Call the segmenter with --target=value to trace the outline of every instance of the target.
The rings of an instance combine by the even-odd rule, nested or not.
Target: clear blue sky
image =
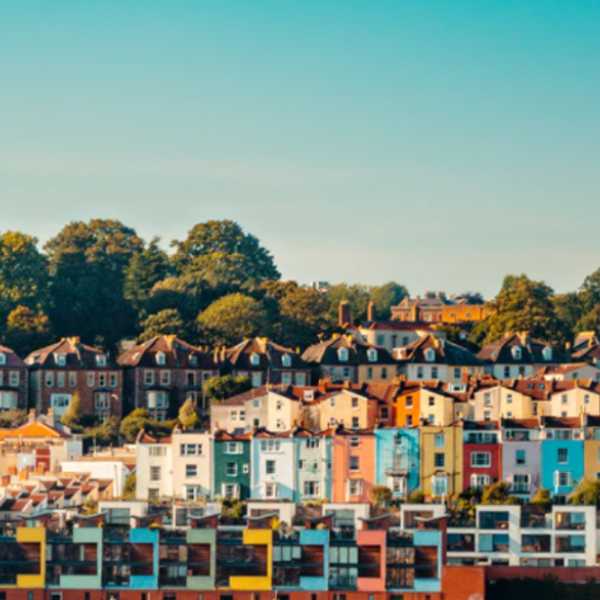
[[[416,294],[432,288],[455,292],[478,290],[493,296],[506,273],[526,272],[562,291],[576,286],[600,265],[600,3],[594,0],[339,0],[188,0],[0,1],[0,229],[17,228],[46,240],[70,220],[103,217],[120,218],[147,239],[158,233],[166,245],[201,220],[227,218],[237,220],[272,250],[285,278],[376,283],[397,279]]]

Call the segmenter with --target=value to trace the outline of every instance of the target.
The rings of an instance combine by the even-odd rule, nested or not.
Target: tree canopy
[[[257,284],[264,280],[280,280],[280,274],[269,251],[263,247],[255,236],[244,232],[240,225],[230,220],[202,222],[190,230],[186,239],[182,242],[174,241],[175,253],[172,258],[173,266],[179,274],[198,274],[214,285],[240,286],[253,282]]]
[[[268,314],[263,304],[258,300],[240,293],[235,293],[220,298],[214,302],[198,316],[198,324],[203,340],[213,344],[233,345],[244,339],[265,333],[268,325]]]
[[[253,387],[248,377],[234,377],[231,375],[223,375],[225,376],[214,377],[208,380],[205,386],[205,393],[212,403],[218,403],[226,399],[249,390]]]

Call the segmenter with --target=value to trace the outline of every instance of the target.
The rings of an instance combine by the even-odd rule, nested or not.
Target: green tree
[[[527,332],[533,337],[548,342],[556,342],[559,335],[559,325],[553,300],[553,290],[543,282],[537,282],[529,279],[525,276],[506,276],[501,290],[494,300],[488,304],[495,312],[478,324],[471,339],[477,344],[477,337],[483,337],[484,344],[500,339],[510,333]]]
[[[175,309],[167,309],[160,312],[149,316],[141,323],[142,332],[139,337],[140,342],[148,340],[160,335],[175,335],[182,338],[186,335],[186,328],[179,312]]]
[[[269,251],[263,247],[255,236],[245,233],[238,223],[227,220],[203,222],[192,228],[183,242],[173,241],[176,251],[172,258],[172,262],[177,272],[181,274],[196,273],[215,285],[241,286],[251,284],[257,285],[264,280],[278,280],[280,276]]]
[[[197,413],[195,404],[192,400],[188,398],[181,407],[179,411],[178,419],[182,426],[188,429],[192,429],[196,428],[200,426],[200,420]]]
[[[46,346],[52,341],[52,336],[50,323],[49,319],[41,310],[37,312],[30,308],[22,306],[19,306],[8,315],[4,339],[5,343],[22,357],[26,356],[36,349]]]
[[[217,344],[233,345],[244,339],[265,333],[268,323],[268,316],[263,304],[251,297],[239,293],[235,293],[222,297],[214,302],[206,309],[200,313],[197,320],[201,334],[208,343]]]
[[[121,421],[119,432],[128,442],[134,442],[139,432],[143,429],[147,431],[151,429],[152,424],[152,420],[150,412],[147,408],[138,408],[133,411]]]
[[[47,260],[37,248],[37,238],[18,232],[8,231],[0,235],[0,317],[3,321],[9,313],[19,306],[23,306],[36,310],[47,302],[48,282]]]
[[[579,482],[570,499],[571,504],[578,505],[586,505],[600,507],[600,480],[586,480],[584,479]]]
[[[125,298],[124,291],[125,274],[133,255],[143,250],[143,243],[134,230],[117,221],[96,219],[87,223],[73,222],[64,227],[59,234],[44,245],[50,262],[51,284],[51,307],[50,316],[55,332],[61,336],[78,335],[86,342],[101,344],[108,349],[115,349],[120,339],[135,332],[136,316],[132,304]]]
[[[371,488],[369,495],[372,503],[379,508],[383,508],[389,504],[392,499],[393,495],[392,491],[389,487],[382,485],[376,485]]]
[[[136,500],[136,472],[132,472],[126,479],[123,489],[123,493],[121,497],[122,500]]]
[[[79,394],[75,392],[66,411],[61,418],[61,423],[70,428],[76,428],[81,426],[84,413]]]
[[[354,324],[359,324],[366,320],[367,308],[370,299],[369,290],[367,286],[360,284],[354,284],[350,285],[343,283],[342,284],[332,285],[328,296],[329,302],[329,316],[333,323],[338,323],[339,306],[341,301],[345,300],[349,302],[351,309],[351,316]]]
[[[511,486],[509,482],[500,481],[483,487],[481,500],[481,504],[486,505],[509,505],[518,504],[518,499],[515,497],[510,495],[510,490]]]
[[[154,237],[146,247],[133,253],[125,271],[124,290],[124,297],[131,301],[136,310],[140,310],[149,297],[151,291],[156,284],[166,278],[169,272],[169,258],[166,252],[159,247],[159,238]]]
[[[275,334],[279,342],[289,347],[297,347],[304,348],[318,341],[319,334],[329,336],[333,331],[335,325],[328,311],[329,301],[324,295],[309,287],[298,287],[289,290],[279,301],[279,317],[278,330]]]
[[[12,408],[7,410],[0,411],[0,428],[9,428],[14,429],[19,427],[23,425],[27,422],[27,411],[23,409]]]
[[[119,431],[120,419],[114,415],[102,423],[94,427],[90,427],[85,429],[83,434],[83,438],[88,447],[93,444],[102,447],[106,447],[118,444],[119,440]]]
[[[192,274],[178,277],[169,277],[157,283],[152,289],[149,296],[144,305],[144,313],[149,314],[155,314],[164,310],[173,309],[178,310],[186,325],[193,323],[200,312],[208,307],[218,296],[217,292],[208,282],[197,275]]]
[[[208,380],[205,385],[205,393],[212,403],[217,403],[231,397],[252,389],[251,383],[249,377],[234,377],[230,375],[223,375],[225,376],[214,377]]]
[[[548,508],[552,505],[552,501],[551,494],[549,490],[544,488],[539,488],[531,501],[531,504],[537,506],[544,508]]]
[[[374,305],[374,316],[376,320],[391,320],[391,307],[399,304],[403,298],[409,295],[406,287],[395,282],[390,282],[380,286],[373,286],[369,288],[369,296]]]

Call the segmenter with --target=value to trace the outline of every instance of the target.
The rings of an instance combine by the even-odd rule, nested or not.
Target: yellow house
[[[452,426],[440,427],[432,425],[425,425],[420,428],[420,443],[421,455],[420,468],[421,490],[429,499],[444,499],[450,497],[455,497],[462,492],[463,472],[463,428],[459,426]]]
[[[265,551],[261,554],[265,564],[266,571],[266,575],[242,576],[230,576],[230,589],[235,590],[271,591],[272,587],[272,530],[248,529],[243,530],[243,544],[246,546],[254,546],[261,547]]]
[[[449,426],[455,421],[454,414],[454,406],[455,398],[441,389],[432,387],[424,387],[419,390],[421,418],[430,424],[440,426]]]
[[[347,428],[355,428],[365,429],[375,426],[379,413],[379,407],[380,401],[362,390],[349,388],[331,392],[322,399],[320,405],[320,429],[324,430],[341,423]]]
[[[584,415],[584,424],[587,420],[587,428],[586,437],[584,441],[584,478],[590,481],[598,479],[600,475],[600,417],[596,416],[592,416]]]

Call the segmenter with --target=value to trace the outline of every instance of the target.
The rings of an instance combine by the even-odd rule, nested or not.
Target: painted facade
[[[463,487],[463,427],[441,427],[428,425],[420,428],[421,462],[421,490],[426,497],[440,499],[461,494]]]
[[[420,485],[420,433],[418,428],[378,428],[374,431],[376,446],[376,485],[382,485],[391,488],[394,499],[407,499],[411,493],[418,490]]]

